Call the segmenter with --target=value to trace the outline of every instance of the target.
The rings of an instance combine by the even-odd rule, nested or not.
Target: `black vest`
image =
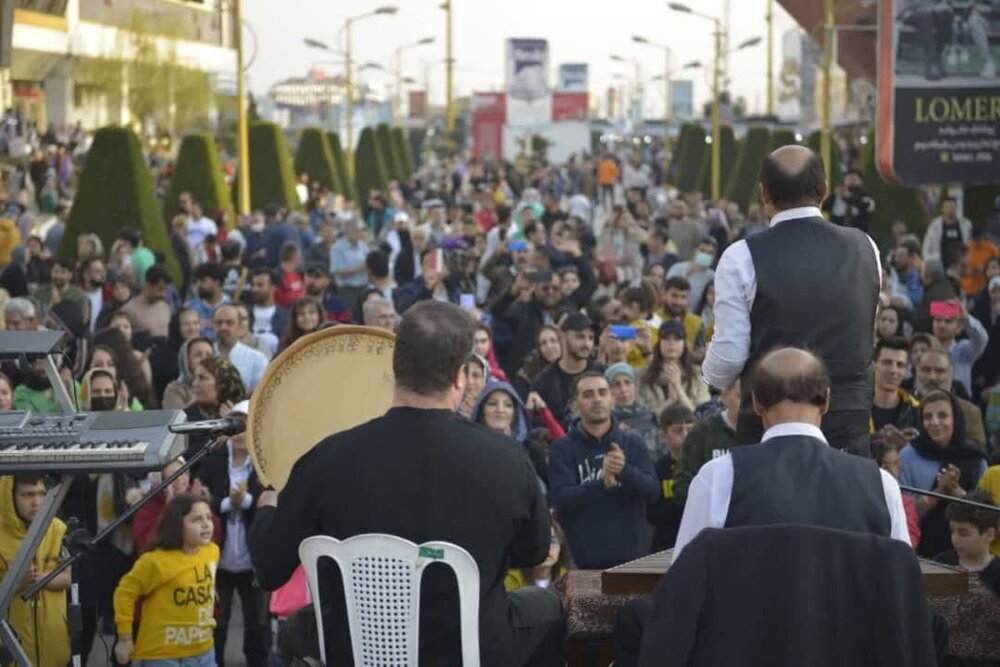
[[[886,502],[879,468],[873,461],[835,450],[820,440],[811,437],[794,435],[771,438],[764,443],[733,448],[729,451],[734,466],[734,479],[726,523],[727,527],[798,523],[848,531],[868,533],[885,536],[891,536],[891,521]]]
[[[875,318],[880,286],[877,263],[869,237],[859,230],[837,226],[821,218],[803,218],[784,221],[746,239],[755,270],[757,286],[751,313],[750,355],[744,371],[746,376],[759,358],[775,348],[789,346],[804,347],[819,355],[831,376],[831,412],[870,409],[873,401],[873,358]],[[745,382],[743,410],[750,413],[749,382]]]

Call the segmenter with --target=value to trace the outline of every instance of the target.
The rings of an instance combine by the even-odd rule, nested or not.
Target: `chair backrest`
[[[479,667],[479,570],[474,558],[463,548],[447,542],[428,542],[418,545],[406,539],[384,534],[363,534],[340,541],[329,536],[315,536],[304,539],[299,548],[300,559],[305,571],[315,611],[321,657],[327,665],[318,575],[318,561],[325,557],[333,559],[339,567],[343,583],[354,662],[360,667],[418,667],[420,585],[425,566],[435,562],[445,563],[454,570],[459,593],[462,663],[466,667]]]

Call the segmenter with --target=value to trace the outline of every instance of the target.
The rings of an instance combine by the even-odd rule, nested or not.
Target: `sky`
[[[634,79],[635,65],[611,61],[610,54],[638,60],[645,81],[665,71],[664,49],[631,42],[636,33],[673,50],[675,70],[694,59],[710,63],[712,51],[711,21],[669,10],[665,0],[502,0],[452,0],[456,96],[464,96],[476,91],[502,90],[504,83],[505,40],[512,37],[548,39],[550,55],[550,86],[555,85],[557,65],[564,62],[587,62],[590,66],[590,93],[603,96],[617,72]],[[405,52],[401,73],[423,83],[426,62],[432,63],[430,81],[432,105],[444,102],[445,12],[439,9],[442,0],[243,0],[244,14],[259,37],[256,57],[249,70],[249,83],[255,94],[265,94],[271,85],[286,78],[305,75],[314,64],[334,73],[343,69],[332,62],[336,55],[304,46],[306,36],[334,45],[345,18],[364,14],[382,5],[395,3],[400,9],[394,16],[371,16],[353,25],[354,59],[377,62],[388,68],[395,48],[432,35],[437,41]],[[746,97],[751,111],[763,111],[766,103],[766,41],[759,46],[742,51],[729,58],[733,94]],[[730,0],[732,46],[752,37],[766,38],[766,0]],[[781,34],[796,24],[776,2],[774,33],[775,72],[780,71]],[[710,96],[710,82],[703,70],[690,70],[673,77],[693,79],[696,109]],[[647,84],[647,114],[663,109],[663,83]],[[706,14],[723,16],[725,0],[689,0],[690,6]],[[363,74],[376,85],[387,85],[391,79],[387,73],[370,72]]]

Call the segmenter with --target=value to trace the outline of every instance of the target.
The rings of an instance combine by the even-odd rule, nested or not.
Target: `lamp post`
[[[453,0],[447,0],[439,6],[446,14],[446,100],[445,129],[447,137],[451,138],[455,129],[455,113],[453,79],[454,59],[453,55],[452,6]]]
[[[394,52],[394,75],[396,84],[395,89],[394,112],[395,121],[396,125],[402,126],[403,122],[402,111],[402,99],[401,86],[403,79],[401,71],[402,67],[402,55],[404,51],[420,46],[432,44],[436,40],[432,37],[426,37],[415,42],[398,47]]]
[[[239,172],[238,177],[238,191],[237,212],[241,215],[247,215],[250,211],[250,192],[248,134],[248,123],[246,103],[246,92],[242,42],[242,0],[235,0],[234,5],[236,29],[235,34],[235,44],[237,61],[238,155]]]
[[[724,55],[723,48],[723,28],[720,19],[693,10],[685,4],[671,2],[667,4],[672,11],[689,14],[711,21],[714,26],[714,59],[712,75],[712,110],[711,193],[712,199],[717,201],[721,195],[721,151],[720,86],[721,66]],[[762,42],[758,36],[739,43],[730,53],[754,46]],[[688,63],[687,68],[702,66],[700,62]]]
[[[767,30],[767,112],[768,116],[773,116],[775,112],[774,105],[773,39],[773,14],[774,8],[773,4],[774,0],[767,0],[767,10],[766,14]]]
[[[641,36],[633,36],[632,39],[635,43],[648,45],[664,50],[664,71],[662,75],[664,87],[664,91],[663,142],[663,182],[666,183],[666,176],[669,165],[669,133],[670,111],[671,100],[670,99],[670,87],[672,51],[668,45],[653,42],[646,38]]]
[[[642,115],[642,107],[643,93],[642,84],[641,63],[635,58],[629,59],[617,54],[610,54],[610,60],[626,64],[630,62],[633,66],[633,84],[632,107],[638,106],[640,119]]]
[[[353,104],[354,86],[353,82],[352,27],[355,22],[371,16],[382,15],[393,15],[397,13],[398,7],[390,5],[380,7],[370,12],[356,16],[347,18],[338,35],[338,44],[340,40],[340,33],[344,33],[344,47],[341,52],[345,59],[345,104],[346,126],[345,160],[349,176],[353,176],[354,169],[353,160]],[[339,52],[320,41],[307,38],[304,43],[310,47],[332,52]]]
[[[822,63],[823,73],[823,102],[821,112],[821,156],[824,164],[829,173],[831,161],[832,100],[832,73],[834,40],[836,39],[834,10],[834,0],[824,0],[824,22],[823,59]]]

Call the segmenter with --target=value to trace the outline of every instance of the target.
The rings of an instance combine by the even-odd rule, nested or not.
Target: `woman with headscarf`
[[[189,406],[193,399],[193,369],[206,359],[214,354],[213,344],[206,338],[197,336],[184,342],[181,346],[178,356],[179,376],[168,384],[164,390],[162,405],[163,409],[183,409]]]
[[[217,418],[229,412],[233,406],[246,398],[246,390],[238,370],[225,358],[212,356],[204,360],[193,369],[192,402],[185,410],[188,421],[198,421]],[[208,444],[210,438],[191,436],[188,440],[188,445],[185,455],[188,460],[196,453]],[[198,466],[192,469],[192,476],[197,478]]]
[[[532,427],[531,415],[534,414],[548,432],[551,439],[557,439],[565,436],[565,432],[538,394],[531,392],[526,403],[522,401],[512,386],[508,383],[496,380],[488,382],[470,416],[471,421],[485,425],[492,430],[499,431],[511,436],[520,443],[524,444]]]
[[[169,324],[167,340],[156,345],[149,352],[149,362],[153,377],[153,391],[158,396],[163,396],[167,385],[178,377],[180,370],[181,347],[185,341],[201,336],[201,324],[200,317],[194,309],[182,306],[172,317]]]
[[[922,427],[920,435],[901,450],[899,457],[899,483],[956,497],[962,497],[975,488],[987,467],[986,454],[967,441],[965,425],[961,410],[952,394],[942,391],[933,391],[923,398],[920,410]],[[917,554],[929,557],[951,548],[949,525],[945,515],[946,503],[934,497],[920,496],[915,498],[921,519],[921,540]]]

